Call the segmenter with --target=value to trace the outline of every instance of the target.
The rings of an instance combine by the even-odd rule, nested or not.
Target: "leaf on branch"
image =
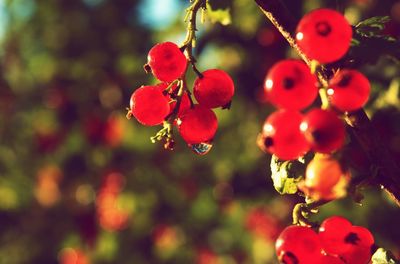
[[[352,47],[349,54],[351,58],[363,63],[375,63],[383,55],[388,55],[400,61],[400,41],[384,33],[385,24],[390,21],[390,16],[378,16],[369,18],[360,22],[354,27],[352,43],[351,44]]]
[[[394,256],[391,252],[386,250],[382,248],[378,248],[376,252],[373,254],[372,259],[372,264],[398,264],[400,263]]]
[[[281,194],[294,194],[298,191],[297,184],[303,177],[305,166],[304,161],[297,161],[299,160],[291,161],[284,161],[280,160],[273,154],[271,161],[270,168],[271,166],[271,175],[273,182],[274,188]]]
[[[382,32],[385,27],[385,24],[391,20],[392,19],[388,16],[375,16],[362,21],[358,23],[355,27],[355,31],[360,35],[366,37],[383,36]],[[394,40],[394,39],[388,36],[384,36],[386,37],[390,38]]]
[[[210,4],[207,4],[207,15],[212,23],[220,23],[220,24],[225,26],[231,24],[231,19],[230,10],[229,8],[223,9],[219,9],[213,10]]]

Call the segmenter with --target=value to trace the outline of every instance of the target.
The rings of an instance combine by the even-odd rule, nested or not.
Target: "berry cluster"
[[[341,70],[329,81],[329,87],[326,91],[330,102],[330,109],[311,109],[304,115],[299,111],[310,106],[315,100],[318,93],[318,84],[317,79],[303,62],[296,60],[283,60],[274,65],[268,73],[265,83],[265,91],[268,99],[274,106],[281,108],[269,116],[264,123],[259,143],[260,147],[264,150],[274,154],[282,160],[292,160],[300,157],[310,150],[320,153],[329,154],[341,148],[344,142],[345,136],[344,124],[338,116],[342,112],[357,110],[367,102],[370,89],[370,85],[367,79],[362,74],[355,70]]]
[[[337,216],[333,216],[322,222],[317,234],[312,228],[304,226],[290,226],[284,229],[276,241],[276,253],[280,262],[287,264],[301,264],[305,263],[310,264],[365,264],[369,262],[371,257],[371,250],[374,243],[374,238],[368,229],[360,226],[353,226],[347,219]]]
[[[346,130],[342,117],[344,113],[354,111],[363,107],[369,99],[370,87],[368,79],[357,70],[349,69],[332,69],[332,74],[326,74],[328,67],[321,65],[334,62],[342,58],[348,51],[352,36],[352,28],[340,13],[327,9],[318,9],[304,16],[297,26],[296,43],[302,56],[306,58],[307,64],[299,60],[289,59],[278,62],[269,70],[264,83],[265,98],[272,104],[279,109],[266,118],[258,139],[258,144],[263,151],[271,153],[281,160],[296,160],[310,151],[315,153],[313,158],[307,165],[303,179],[297,183],[298,189],[302,191],[310,202],[322,202],[344,197],[351,176],[342,166],[333,154],[341,149],[345,142]],[[371,259],[371,248],[374,243],[374,239],[368,230],[362,227],[354,226],[343,217],[331,217],[323,222],[317,234],[311,227],[299,226],[289,226],[280,235],[276,242],[276,249],[279,260],[283,263],[332,264],[348,263],[355,264],[365,264]],[[300,208],[299,216],[295,223],[310,225]],[[311,107],[320,94],[321,107]],[[297,216],[296,209],[293,216]]]
[[[208,152],[211,147],[211,143],[217,130],[218,124],[217,118],[212,109],[220,107],[224,108],[228,108],[234,93],[234,84],[230,76],[224,71],[217,69],[210,69],[201,73],[196,69],[190,56],[186,57],[184,53],[185,47],[179,48],[176,44],[169,42],[166,42],[155,45],[149,52],[148,57],[148,64],[145,65],[145,69],[151,72],[161,83],[150,86],[143,86],[135,90],[132,95],[130,101],[130,106],[127,117],[134,116],[138,122],[146,126],[154,126],[162,124],[163,128],[156,136],[152,138],[152,141],[164,139],[166,140],[165,148],[173,149],[174,141],[172,138],[172,125],[176,125],[180,134],[186,143],[198,154],[204,154]],[[194,69],[198,76],[194,82],[193,93],[197,103],[192,100],[191,93],[186,85],[185,74],[188,66],[188,62],[192,63]]]
[[[341,112],[353,111],[363,107],[368,100],[370,89],[369,80],[356,70],[342,69],[338,70],[329,81],[328,86],[321,85],[318,81],[318,70],[310,70],[306,64],[298,60],[288,59],[276,63],[269,71],[265,79],[264,88],[268,101],[280,109],[268,117],[265,122],[259,138],[259,146],[264,150],[274,154],[281,160],[293,160],[302,156],[310,150],[319,153],[330,154],[340,149],[345,141],[345,127],[339,116]],[[297,28],[297,44],[307,57],[318,63],[325,63],[334,61],[342,57],[348,50],[352,34],[350,26],[342,15],[335,11],[327,9],[320,9],[307,14],[300,22]],[[300,111],[310,107],[317,97],[319,88],[323,104],[321,109],[311,109],[303,115]]]

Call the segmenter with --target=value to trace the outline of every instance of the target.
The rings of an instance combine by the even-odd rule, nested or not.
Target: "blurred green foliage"
[[[157,0],[1,0],[0,5],[0,57],[0,264],[67,263],[68,251],[76,259],[81,251],[93,263],[275,263],[274,240],[281,229],[291,221],[291,210],[295,202],[302,201],[298,196],[281,196],[274,190],[270,176],[270,157],[259,150],[255,142],[263,120],[274,109],[260,97],[265,73],[272,64],[290,53],[286,43],[264,18],[254,2],[249,0],[209,1],[213,8],[230,9],[232,22],[227,27],[209,22],[199,26],[196,54],[199,69],[220,68],[230,73],[235,81],[236,93],[231,110],[218,110],[219,129],[211,152],[205,156],[195,156],[177,134],[177,148],[172,152],[165,151],[160,144],[151,144],[149,139],[158,129],[143,127],[134,120],[125,120],[125,112],[132,91],[143,84],[157,83],[142,70],[148,51],[156,42],[167,41],[181,42],[185,37],[184,11],[187,1],[169,1],[171,10],[156,8]],[[381,58],[376,65],[362,66],[374,86],[368,110],[394,157],[400,161],[399,66],[389,59]],[[371,228],[379,245],[398,252],[400,211],[382,192],[367,190],[363,206],[358,206],[350,198],[331,203],[322,209],[316,220],[335,214],[344,215],[356,224]],[[393,20],[386,29],[394,37],[399,37],[400,19],[398,2],[372,0],[325,1],[284,1],[296,21],[308,10],[321,6],[346,10],[346,15],[356,22],[373,15],[391,15]],[[164,11],[169,13],[163,24],[153,18]]]

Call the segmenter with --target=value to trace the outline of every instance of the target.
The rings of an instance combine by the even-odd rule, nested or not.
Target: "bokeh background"
[[[196,53],[199,69],[218,68],[228,71],[235,81],[236,91],[231,110],[217,110],[219,126],[212,150],[206,156],[196,156],[177,135],[177,146],[173,152],[164,150],[161,144],[152,144],[149,139],[159,128],[142,126],[133,119],[128,121],[125,116],[131,93],[143,84],[155,84],[157,80],[143,71],[149,49],[156,43],[166,41],[181,43],[185,36],[184,12],[190,1],[159,0],[0,0],[0,264],[95,263],[197,263],[202,264],[277,263],[274,251],[274,241],[282,228],[291,223],[291,211],[294,204],[302,199],[296,196],[281,196],[273,189],[269,166],[270,156],[261,152],[256,145],[256,138],[266,116],[275,109],[263,100],[262,85],[267,69],[277,60],[295,56],[286,43],[266,20],[252,0],[210,1],[213,8],[230,8],[231,24],[224,26],[207,21],[199,27]],[[362,65],[361,69],[370,79],[374,89],[367,110],[381,134],[382,142],[388,144],[394,158],[400,162],[399,62],[383,56],[372,64]],[[377,244],[397,252],[400,248],[400,211],[381,191],[367,188],[362,206],[347,198],[327,204],[313,220],[320,220],[335,214],[348,217],[354,224],[367,226],[374,233]],[[323,6],[343,10],[352,24],[374,15],[389,15],[393,18],[384,31],[396,38],[400,33],[400,1],[386,0],[327,1],[305,0],[284,2],[296,21],[308,10]],[[359,169],[365,173],[369,169],[362,165]],[[189,74],[189,84],[194,76]]]

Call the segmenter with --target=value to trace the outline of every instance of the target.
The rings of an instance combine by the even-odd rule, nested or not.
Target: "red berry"
[[[159,88],[155,86],[142,86],[133,92],[130,101],[130,106],[132,115],[142,124],[148,126],[152,126],[157,125],[163,122],[164,118],[168,115],[170,111],[170,107],[168,99],[167,99]]]
[[[296,41],[300,48],[306,55],[306,56],[323,64],[332,62],[338,60],[346,53],[349,48],[352,37],[352,30],[350,25],[340,12],[329,9],[317,9],[305,15],[300,21],[296,30]]]
[[[322,250],[318,235],[314,232],[311,228],[302,226],[294,226],[294,225],[286,228],[282,231],[277,240],[275,245],[278,258],[282,263],[291,264],[300,264],[315,263],[314,259],[315,260],[320,258],[321,252]]]
[[[364,75],[359,72],[355,70],[341,70],[330,80],[329,85],[328,93],[331,102],[333,106],[342,111],[353,111],[363,107],[368,100],[370,91],[370,84],[368,80]]]
[[[303,116],[299,112],[291,110],[279,110],[270,115],[265,121],[261,135],[260,147],[264,150],[274,154],[279,158],[285,160],[291,160],[296,159],[304,155],[309,149],[309,145],[300,130],[300,123],[302,122]]]
[[[374,243],[374,238],[370,231],[367,228],[359,226],[352,226],[351,230],[350,230],[345,239],[346,243],[361,247],[366,247],[370,248]]]
[[[203,72],[201,77],[196,78],[194,85],[193,92],[195,97],[199,104],[209,108],[214,108],[221,107],[225,106],[230,103],[231,99],[234,94],[234,84],[230,76],[225,72],[221,70],[215,69],[211,69]]]
[[[284,60],[277,63],[270,69],[266,78],[264,86],[268,100],[277,107],[294,110],[300,110],[310,105],[314,101],[318,94],[318,90],[316,86],[317,80],[315,76],[311,74],[310,70],[306,64],[299,60],[295,60]]]
[[[322,256],[319,261],[319,264],[345,264],[345,262],[343,262],[340,258],[335,256],[325,255],[326,256]]]
[[[313,150],[317,152],[324,153],[328,154],[340,148],[343,144],[345,137],[345,130],[343,122],[339,119],[335,113],[329,110],[318,109],[314,109],[309,112],[305,115],[304,119],[301,125],[301,129],[304,133],[307,139],[310,143]]]
[[[302,185],[298,187],[309,197],[315,200],[325,199],[328,200],[337,198],[341,195],[335,188],[342,178],[348,176],[343,171],[338,161],[332,158],[326,157],[321,157],[316,155],[313,160],[308,163],[306,170],[305,179]]]
[[[156,45],[149,51],[148,58],[148,63],[155,77],[161,81],[170,82],[180,77],[184,72],[186,68],[187,64],[187,60],[185,56],[176,44],[171,42],[165,42]]]
[[[371,258],[371,251],[370,247],[365,247],[359,246],[361,247],[355,246],[351,246],[349,250],[342,254],[340,254],[340,257],[346,262],[344,263],[359,264],[368,264]]]
[[[349,233],[352,227],[351,222],[344,218],[339,216],[333,216],[323,221],[319,229],[319,236],[321,240],[322,246],[327,253],[332,254],[340,254],[346,252],[349,248],[349,244],[344,240]]]
[[[199,105],[195,105],[194,107],[184,112],[180,118],[179,117],[178,126],[179,132],[184,140],[189,144],[196,144],[211,141],[215,135],[218,125],[217,117],[212,110],[203,106]]]

